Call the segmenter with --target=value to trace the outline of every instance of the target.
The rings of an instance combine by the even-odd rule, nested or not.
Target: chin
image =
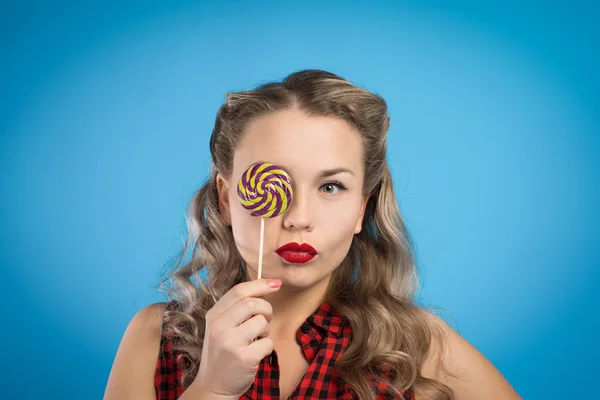
[[[286,265],[281,272],[280,271],[274,279],[282,279],[283,289],[285,286],[299,288],[308,288],[319,284],[322,280],[327,279],[330,275],[330,273],[324,275],[320,274],[318,269],[307,268],[306,266],[302,267]]]

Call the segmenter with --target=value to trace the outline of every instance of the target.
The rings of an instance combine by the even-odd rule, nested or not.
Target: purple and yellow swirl
[[[251,215],[263,218],[273,218],[285,212],[292,200],[293,193],[292,188],[292,182],[289,174],[280,167],[270,163],[256,163],[249,167],[242,175],[238,184],[238,198],[243,207],[248,210],[252,211]]]

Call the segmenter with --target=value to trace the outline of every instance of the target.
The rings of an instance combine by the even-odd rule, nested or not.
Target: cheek
[[[258,239],[254,240],[253,238],[258,238],[260,233],[260,218],[253,217],[240,205],[231,208],[232,228],[235,241],[241,245],[246,246],[252,246],[255,240],[258,244]]]
[[[251,265],[257,265],[259,252],[260,240],[260,232],[261,218],[257,217],[252,217],[249,212],[240,204],[231,208],[232,226],[232,231],[236,247],[244,260]],[[269,253],[274,250],[277,242],[277,236],[279,232],[278,225],[282,221],[278,218],[265,219],[265,225],[263,251],[263,262],[267,258]]]
[[[353,238],[359,212],[360,206],[351,201],[333,205],[333,204],[328,205],[322,209],[318,218],[319,222],[316,228],[320,231],[319,236],[327,241],[327,246],[333,248],[330,250],[336,250],[335,247],[341,246],[343,251],[347,251]]]

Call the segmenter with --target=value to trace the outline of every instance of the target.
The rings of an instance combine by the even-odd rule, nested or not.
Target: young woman
[[[140,310],[130,322],[117,353],[107,385],[105,399],[340,399],[521,399],[492,364],[441,319],[414,302],[417,280],[411,240],[398,207],[386,158],[386,137],[390,122],[386,103],[381,97],[326,71],[304,70],[252,90],[229,94],[218,112],[210,143],[213,169],[209,180],[199,189],[190,208],[189,239],[175,268],[165,281],[170,281],[169,303],[157,303]],[[258,279],[260,218],[252,216],[238,199],[238,180],[250,165],[267,162],[278,165],[288,173],[293,183],[293,200],[281,215],[265,219],[262,278]],[[181,267],[181,260],[193,242],[193,258]],[[197,276],[202,268],[208,273],[204,283]]]

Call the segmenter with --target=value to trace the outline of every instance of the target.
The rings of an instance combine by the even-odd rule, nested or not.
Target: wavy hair
[[[444,384],[421,375],[421,369],[429,352],[433,335],[443,336],[431,323],[426,309],[413,300],[419,284],[412,240],[401,215],[386,157],[386,138],[390,123],[387,105],[383,98],[332,73],[320,70],[301,70],[291,74],[281,81],[265,83],[251,90],[227,93],[225,103],[220,106],[210,140],[212,163],[210,177],[194,195],[187,218],[188,237],[176,263],[159,284],[161,288],[166,288],[168,299],[178,304],[177,309],[167,309],[163,317],[163,333],[175,339],[173,347],[178,353],[183,370],[181,381],[183,387],[189,386],[195,377],[200,363],[207,311],[235,284],[245,279],[241,257],[235,245],[231,228],[224,224],[219,213],[216,179],[218,173],[229,178],[232,172],[234,152],[250,120],[274,111],[286,109],[299,109],[311,116],[333,116],[345,120],[357,129],[362,137],[365,172],[363,194],[369,195],[361,232],[354,237],[348,254],[331,276],[325,300],[346,317],[351,325],[353,337],[350,345],[334,366],[340,377],[351,386],[361,400],[375,398],[369,387],[369,378],[377,379],[383,369],[391,370],[391,388],[397,395],[410,388],[419,398],[435,400],[453,399],[452,390]],[[190,261],[181,263],[191,246],[192,254]],[[202,269],[207,274],[204,283],[197,275]]]

